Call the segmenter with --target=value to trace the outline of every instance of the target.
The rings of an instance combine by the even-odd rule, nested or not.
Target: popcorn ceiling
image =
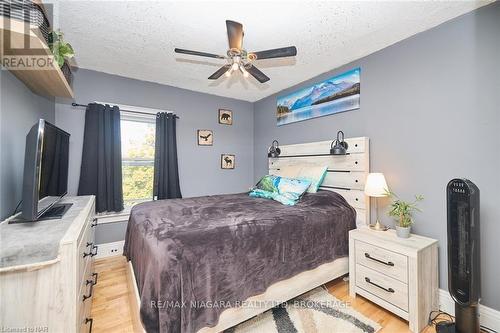
[[[404,1],[372,2],[296,1],[292,2],[260,1],[193,2],[107,1],[55,1],[55,11],[61,29],[76,51],[76,57],[79,67],[123,76],[253,102],[360,58],[488,3],[471,1]],[[209,81],[208,77],[224,64],[223,60],[175,54],[172,50],[176,47],[224,55],[228,48],[225,19],[235,20],[244,24],[244,47],[249,51],[257,51],[293,45],[297,46],[298,55],[293,58],[261,60],[254,64],[272,80],[261,85],[253,78],[246,79],[237,73],[229,78],[222,76],[218,81]]]

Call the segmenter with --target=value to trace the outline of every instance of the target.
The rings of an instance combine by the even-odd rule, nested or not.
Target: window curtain
[[[88,105],[85,116],[84,138],[80,176],[79,182],[78,195],[96,195],[96,212],[118,212],[123,210],[122,170],[121,155],[120,111],[117,106],[104,105],[93,103]]]
[[[176,115],[171,113],[161,112],[156,115],[155,155],[154,172],[154,191],[153,195],[159,200],[163,199],[182,198],[179,182],[177,153],[176,134]]]

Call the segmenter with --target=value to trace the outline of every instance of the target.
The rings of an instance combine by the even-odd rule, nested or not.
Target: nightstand
[[[410,330],[414,332],[419,332],[427,326],[429,311],[438,309],[438,244],[437,240],[412,234],[410,238],[406,239],[398,238],[393,230],[383,231],[374,231],[364,227],[349,231],[349,266],[350,296],[354,298],[357,293],[408,321]]]

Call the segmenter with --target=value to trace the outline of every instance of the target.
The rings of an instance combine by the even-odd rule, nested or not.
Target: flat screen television
[[[22,199],[22,210],[20,216],[19,221],[37,221],[37,220],[58,218],[62,217],[71,205],[56,205],[61,198],[67,194],[69,154],[69,140],[70,134],[42,119],[31,128],[26,138]]]

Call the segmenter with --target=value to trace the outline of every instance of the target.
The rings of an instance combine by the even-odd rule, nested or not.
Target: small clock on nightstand
[[[438,244],[437,240],[415,235],[407,239],[398,238],[393,230],[382,232],[373,231],[368,228],[362,228],[349,231],[349,258],[350,294],[352,298],[358,294],[394,313],[409,322],[410,331],[419,332],[427,326],[428,315],[430,311],[438,309]]]

